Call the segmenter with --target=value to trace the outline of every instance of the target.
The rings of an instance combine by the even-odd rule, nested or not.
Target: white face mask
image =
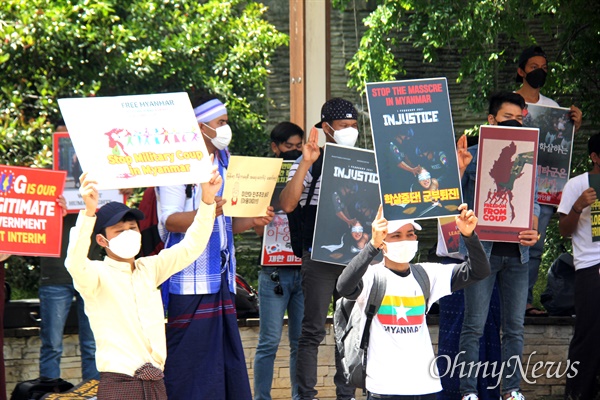
[[[415,255],[418,250],[418,241],[414,240],[402,240],[404,241],[392,242],[385,242],[387,250],[384,254],[389,260],[398,263],[407,263],[411,261],[415,256]]]
[[[127,230],[122,232],[117,236],[108,241],[108,245],[107,248],[111,250],[115,255],[123,259],[130,259],[135,257],[139,253],[141,246],[141,235],[139,232],[132,230]]]
[[[205,133],[204,135],[211,140],[211,142],[218,150],[222,150],[226,148],[229,144],[232,138],[232,133],[231,128],[228,124],[220,126],[215,129],[206,124],[203,124],[216,132],[216,136],[213,138],[208,137]]]
[[[334,131],[333,138],[337,144],[350,147],[354,147],[359,134],[358,130],[352,127],[345,128],[337,131],[329,124],[327,125]]]

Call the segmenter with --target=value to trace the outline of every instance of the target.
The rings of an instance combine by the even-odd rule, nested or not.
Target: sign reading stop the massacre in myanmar
[[[62,194],[65,180],[65,172],[0,165],[0,252],[12,254],[56,257],[60,256],[63,217],[61,208],[57,202],[58,196]]]

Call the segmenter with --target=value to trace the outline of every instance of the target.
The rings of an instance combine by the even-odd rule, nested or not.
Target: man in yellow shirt
[[[163,377],[163,372],[166,355],[165,327],[162,303],[159,287],[168,277],[189,265],[204,250],[213,228],[215,213],[214,197],[223,182],[215,167],[209,182],[202,184],[202,202],[195,217],[184,238],[180,243],[154,256],[135,259],[141,247],[141,236],[139,232],[138,221],[144,218],[144,214],[121,203],[112,202],[105,205],[96,213],[98,194],[95,181],[88,179],[85,172],[80,179],[85,209],[79,214],[76,226],[71,230],[69,247],[65,264],[74,281],[74,285],[85,301],[85,308],[97,343],[96,360],[101,379],[98,394],[98,400],[167,400]],[[92,261],[87,258],[93,232],[97,243],[105,249],[107,254],[103,261]]]

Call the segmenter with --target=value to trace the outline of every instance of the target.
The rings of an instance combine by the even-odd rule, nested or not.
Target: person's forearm
[[[348,217],[347,218],[343,211],[339,211],[341,212],[336,213],[336,216],[342,220],[344,222],[349,225],[350,225],[351,221]]]
[[[236,218],[232,218],[232,230],[234,234],[238,234],[246,231],[249,229],[253,228],[255,226],[254,222],[254,218],[246,217],[234,217]]]
[[[310,168],[310,164],[302,160],[299,164],[292,179],[288,182],[280,194],[279,201],[280,199],[280,205],[283,211],[287,213],[292,212],[296,207],[304,190],[304,180]]]
[[[451,289],[453,292],[464,288],[472,283],[483,279],[489,276],[491,272],[489,261],[476,233],[474,231],[471,237],[462,236],[468,250],[468,257],[466,261],[455,266],[452,274],[451,283]]]
[[[197,210],[192,211],[177,212],[172,214],[167,217],[165,224],[166,229],[170,232],[181,233],[185,233],[190,226],[193,222],[197,212]]]
[[[336,286],[337,291],[340,295],[350,299],[356,299],[360,294],[362,290],[362,278],[374,258],[379,254],[380,250],[376,248],[369,242],[358,255],[355,256],[346,267],[338,279]]]
[[[572,206],[570,213],[566,215],[559,212],[559,231],[562,237],[571,237],[577,228],[577,227],[581,213],[578,213],[579,210],[574,210]]]

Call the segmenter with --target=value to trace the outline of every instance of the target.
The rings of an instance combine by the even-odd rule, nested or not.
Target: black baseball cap
[[[351,119],[358,120],[358,113],[356,109],[350,101],[340,98],[332,98],[325,103],[322,107],[321,112],[321,120],[314,127],[321,128],[323,122],[347,119]]]
[[[520,54],[519,60],[518,67],[524,70],[527,63],[530,58],[537,56],[543,57],[547,60],[547,56],[540,46],[535,45],[527,48]],[[517,73],[516,80],[517,83],[523,83],[523,78]]]
[[[96,213],[96,222],[94,228],[94,234],[98,234],[104,229],[114,225],[121,221],[126,214],[131,214],[135,220],[139,221],[145,218],[144,214],[140,210],[131,208],[122,203],[116,202],[109,202],[102,206]]]

